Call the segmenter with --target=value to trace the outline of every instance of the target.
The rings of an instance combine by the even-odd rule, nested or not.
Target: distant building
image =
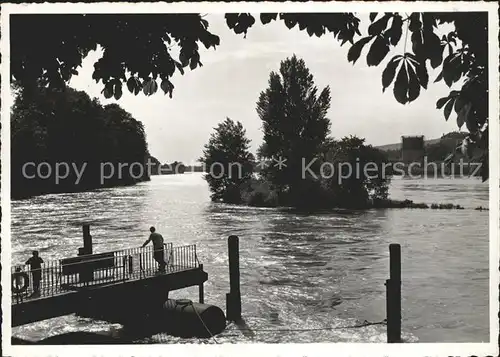
[[[182,174],[186,171],[186,166],[181,162],[176,161],[170,164],[165,164],[161,165],[160,169],[160,173],[161,175]]]
[[[424,138],[423,134],[418,136],[402,136],[402,161],[407,164],[414,162],[422,162],[425,154],[424,143]]]

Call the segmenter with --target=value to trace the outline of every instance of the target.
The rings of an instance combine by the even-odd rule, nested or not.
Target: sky
[[[404,41],[388,55],[385,61],[377,67],[367,67],[366,62],[367,45],[355,65],[347,61],[348,45],[342,46],[330,33],[319,38],[310,36],[297,28],[290,30],[281,22],[273,22],[264,26],[257,20],[246,36],[236,34],[229,30],[222,14],[209,14],[204,18],[210,22],[209,30],[220,37],[220,46],[206,50],[204,46],[200,44],[200,55],[203,67],[193,70],[187,69],[184,75],[175,74],[172,80],[175,86],[172,99],[160,92],[148,97],[142,94],[135,96],[125,90],[120,100],[106,99],[101,95],[102,83],[97,84],[92,79],[93,65],[101,54],[94,51],[85,59],[78,75],[71,80],[70,85],[76,89],[85,91],[92,97],[97,97],[103,105],[115,102],[144,124],[150,153],[162,162],[182,161],[186,164],[195,164],[215,127],[227,117],[242,123],[251,142],[251,149],[254,153],[262,142],[262,125],[255,108],[260,92],[266,89],[270,72],[279,70],[280,61],[294,54],[303,59],[310,70],[319,89],[330,86],[332,99],[328,117],[331,122],[331,134],[335,139],[352,134],[365,138],[368,144],[379,145],[398,143],[402,135],[423,135],[428,139],[438,138],[443,134],[458,129],[453,114],[447,123],[444,118],[441,110],[437,110],[435,104],[440,97],[447,96],[450,90],[444,83],[432,83],[437,76],[437,72],[431,71],[428,90],[423,90],[417,100],[407,105],[399,104],[394,98],[391,87],[382,93],[381,75],[386,63],[393,55],[402,53]],[[366,35],[366,26],[361,26],[362,35]],[[366,23],[367,17],[361,15],[362,23]]]

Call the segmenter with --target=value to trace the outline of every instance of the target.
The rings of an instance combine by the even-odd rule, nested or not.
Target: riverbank
[[[65,188],[61,186],[54,185],[50,189],[42,190],[38,190],[32,188],[31,190],[11,190],[11,200],[15,201],[20,200],[24,200],[40,196],[55,194],[60,194],[77,193],[95,191],[103,189],[115,188],[133,186],[139,183],[151,181],[151,177],[145,177],[140,179],[133,179],[110,182],[97,186],[74,185],[69,188]]]
[[[316,207],[308,210],[315,211],[323,211],[329,209],[333,210],[338,209],[358,210],[360,211],[372,209],[428,209],[451,210],[455,209],[460,210],[466,209],[464,207],[458,204],[446,203],[434,203],[430,204],[422,203],[418,203],[408,199],[400,200],[387,199],[385,200],[370,201],[365,205],[356,207],[346,206],[333,206],[329,208]],[[265,200],[255,200],[248,204],[244,204],[244,206],[266,208],[284,208],[301,210],[301,207],[291,207],[281,206]],[[488,208],[478,207],[474,210],[486,210]]]
[[[299,210],[305,210],[313,212],[318,211],[341,209],[357,210],[382,209],[460,209],[464,209],[464,207],[458,204],[448,203],[429,203],[415,202],[407,198],[401,199],[380,198],[376,199],[363,199],[363,192],[355,191],[352,195],[352,201],[349,193],[343,192],[342,199],[338,199],[336,195],[328,190],[321,189],[307,193],[306,191],[299,199],[294,199],[292,204],[286,204],[292,200],[286,195],[281,196],[275,191],[271,190],[267,184],[261,181],[254,180],[247,189],[241,196],[240,202],[226,202],[222,201],[222,203],[242,205],[251,207],[270,208],[291,208]]]
[[[304,181],[304,186],[294,192],[288,191],[281,191],[272,187],[270,183],[260,178],[253,178],[242,186],[233,188],[227,188],[224,196],[215,202],[262,208],[281,208],[294,209],[298,211],[307,211],[312,213],[320,211],[337,210],[357,210],[362,211],[372,209],[421,209],[444,210],[462,210],[466,207],[455,201],[453,197],[443,202],[437,202],[418,197],[391,197],[391,180],[387,180],[383,185],[377,185],[369,182],[362,184],[355,182],[348,182],[341,185],[328,186],[322,182]],[[398,181],[404,180],[409,186],[416,180],[406,180],[402,178],[397,178]],[[467,207],[468,209],[486,210],[483,206]],[[431,181],[446,183],[447,180],[436,179]]]

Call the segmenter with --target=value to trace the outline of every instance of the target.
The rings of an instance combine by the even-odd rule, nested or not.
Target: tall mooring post
[[[199,302],[200,304],[204,304],[204,284],[203,281],[200,285],[199,283]],[[199,269],[203,271],[203,264],[199,264]]]
[[[83,248],[79,248],[78,256],[86,255],[89,255],[93,253],[92,238],[90,234],[90,225],[88,224],[84,224],[83,227],[83,240],[84,244]],[[88,282],[93,280],[93,270],[84,270],[80,272],[80,281],[84,282]]]
[[[390,278],[386,282],[386,303],[387,325],[387,343],[397,343],[401,342],[401,248],[399,244],[389,244],[390,262]]]
[[[241,320],[241,304],[240,281],[239,256],[239,237],[233,235],[228,238],[229,271],[230,285],[230,292],[226,296],[226,318],[230,321],[237,321]]]
[[[83,255],[92,254],[93,250],[92,241],[92,237],[90,234],[90,225],[88,224],[84,224],[83,227],[83,240],[84,244],[83,248],[80,248],[78,256],[79,255]]]

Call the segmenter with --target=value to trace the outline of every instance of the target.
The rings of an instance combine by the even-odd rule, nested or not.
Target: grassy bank
[[[418,203],[411,200],[399,200],[385,199],[387,200],[370,201],[363,205],[356,206],[354,207],[351,205],[331,204],[329,208],[334,209],[355,209],[359,210],[374,209],[428,209],[449,210],[453,209],[464,210],[463,206],[447,203],[439,203],[441,204],[434,203],[430,204],[422,203]],[[286,207],[278,204],[275,200],[265,198],[260,195],[256,195],[248,202],[243,203],[248,206],[257,207],[275,208]],[[322,204],[317,206],[317,210],[323,210],[328,205]],[[488,209],[479,207],[475,210],[488,210]]]
[[[127,179],[118,180],[107,182],[101,185],[94,184],[92,185],[71,185],[63,187],[62,185],[58,186],[54,185],[47,187],[38,187],[35,185],[29,188],[19,189],[11,191],[11,200],[18,200],[29,199],[34,197],[52,194],[79,193],[103,189],[133,186],[139,183],[150,181],[151,177],[144,177],[140,179],[127,178]]]
[[[253,207],[280,208],[292,207],[298,209],[316,210],[335,209],[348,209],[352,210],[381,209],[379,208],[390,209],[402,208],[409,209],[433,209],[444,210],[457,209],[461,210],[465,207],[450,203],[418,203],[411,200],[377,199],[378,200],[368,199],[354,199],[354,197],[360,197],[353,194],[351,201],[349,195],[341,195],[341,199],[329,190],[316,187],[310,191],[305,190],[303,196],[295,200],[291,199],[287,194],[280,193],[272,189],[268,183],[260,180],[253,180],[243,192],[241,196],[241,204]],[[486,209],[478,206],[477,210],[484,210]]]

